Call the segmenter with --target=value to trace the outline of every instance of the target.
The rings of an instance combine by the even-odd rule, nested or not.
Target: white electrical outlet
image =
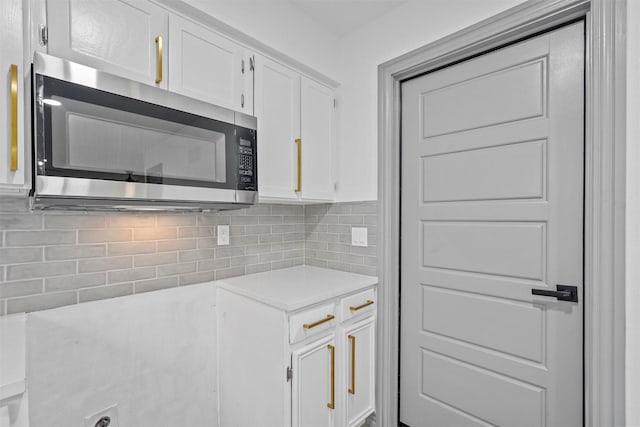
[[[229,225],[218,225],[217,228],[217,244],[220,245],[229,245],[229,236],[230,232],[229,229]]]
[[[85,417],[85,427],[119,427],[118,416],[118,408],[117,404],[116,404],[109,407],[99,411],[91,415]]]
[[[352,227],[352,246],[368,247],[368,229],[365,227]]]

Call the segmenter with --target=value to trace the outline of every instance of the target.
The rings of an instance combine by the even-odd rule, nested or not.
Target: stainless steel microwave
[[[36,53],[33,64],[33,184],[31,199],[33,208],[65,208],[131,210],[150,209],[173,210],[217,210],[243,207],[257,202],[257,121],[254,117],[154,87],[135,82],[52,56]]]

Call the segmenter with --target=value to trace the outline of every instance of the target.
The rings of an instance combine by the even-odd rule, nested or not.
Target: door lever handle
[[[532,293],[533,295],[553,297],[557,298],[557,300],[561,301],[578,302],[578,294],[576,286],[556,285],[556,291],[541,289],[532,289]]]

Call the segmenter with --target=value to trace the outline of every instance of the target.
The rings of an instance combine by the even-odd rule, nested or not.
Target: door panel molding
[[[625,91],[625,27],[624,10],[627,0],[531,0],[453,34],[380,65],[378,71],[378,188],[381,243],[378,248],[380,286],[379,293],[380,324],[378,340],[377,424],[383,426],[398,426],[399,271],[400,171],[400,82],[404,80],[484,53],[581,18],[586,18],[586,28],[585,205],[585,423],[589,426],[625,424],[624,343],[625,312],[624,295],[624,257]]]

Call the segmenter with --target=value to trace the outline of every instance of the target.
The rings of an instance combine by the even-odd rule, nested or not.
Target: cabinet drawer
[[[334,329],[337,323],[336,314],[336,308],[334,303],[330,303],[290,315],[289,320],[289,343],[293,343],[301,341],[308,337],[316,335],[326,330]]]
[[[373,288],[341,299],[340,305],[341,321],[346,321],[352,318],[367,315],[373,315],[377,308],[377,302],[375,289]]]

